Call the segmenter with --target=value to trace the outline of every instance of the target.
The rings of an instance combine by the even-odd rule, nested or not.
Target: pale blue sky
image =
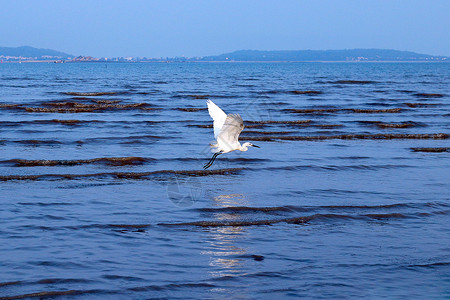
[[[123,1],[113,0],[80,0],[39,0],[0,0],[0,46],[19,46],[23,45],[60,50],[76,55],[108,56],[145,56],[150,57],[212,55],[243,49],[270,50],[333,49],[366,48],[386,48],[412,51],[429,54],[450,56],[450,0],[280,0],[276,1],[256,0],[132,0]]]

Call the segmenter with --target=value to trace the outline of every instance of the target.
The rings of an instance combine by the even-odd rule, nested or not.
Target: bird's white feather
[[[238,139],[240,134],[244,128],[243,121],[239,114],[228,114],[224,124],[217,138],[218,144],[222,151],[227,152],[235,150],[240,147]]]
[[[218,136],[227,118],[227,117],[226,113],[213,102],[212,101],[208,99],[207,102],[208,110],[211,117],[214,120],[213,124],[214,130],[214,137],[217,139]]]

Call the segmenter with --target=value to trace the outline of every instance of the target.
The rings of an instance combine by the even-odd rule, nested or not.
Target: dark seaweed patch
[[[44,103],[44,105],[49,106],[51,106],[63,108],[76,108],[99,109],[105,109],[114,108],[121,109],[134,108],[145,107],[149,105],[146,103],[142,103],[122,104],[118,104],[114,102],[112,103],[91,103],[69,102],[46,102],[48,103]]]
[[[126,136],[122,137],[118,136],[106,137],[90,138],[83,140],[71,141],[63,142],[55,140],[16,140],[10,141],[4,140],[0,140],[0,143],[13,143],[38,146],[43,145],[54,145],[71,144],[76,143],[74,144],[97,143],[103,143],[106,141],[118,141],[122,143],[127,143],[134,142],[141,143],[145,142],[158,141],[158,140],[170,138],[169,136],[142,135],[137,136]]]
[[[54,119],[49,122],[56,123],[66,125],[77,125],[83,122],[79,120],[62,120]]]
[[[175,108],[178,110],[188,112],[195,112],[200,111],[207,110],[207,108]]]
[[[186,95],[189,97],[195,99],[205,99],[211,96],[209,95],[197,95],[193,94],[195,95]]]
[[[407,216],[403,214],[399,213],[391,213],[387,214],[367,214],[363,216],[365,216],[374,219],[379,219],[377,220],[386,219],[394,219],[403,218],[407,218]]]
[[[14,164],[14,166],[19,167],[47,166],[70,166],[86,164],[104,164],[114,166],[139,165],[144,164],[154,159],[145,158],[141,157],[107,157],[103,158],[99,158],[83,160],[35,160],[13,159],[5,161],[0,161],[0,163],[7,163]]]
[[[100,291],[96,290],[67,290],[65,291],[45,291],[33,293],[25,294],[10,296],[0,297],[1,300],[25,299],[32,298],[37,298],[41,299],[48,298],[53,298],[59,296],[79,295],[84,294],[98,293]]]
[[[282,121],[268,120],[266,121],[245,121],[245,123],[252,124],[287,124],[291,125],[300,124],[304,124],[312,122],[311,120],[304,120],[286,121]],[[248,127],[247,124],[246,127]]]
[[[150,224],[109,224],[108,226],[115,228],[130,229],[143,229],[147,228],[151,226]]]
[[[322,92],[321,91],[309,90],[292,90],[288,91],[284,90],[270,90],[266,91],[262,91],[257,93],[260,94],[287,94],[306,95],[315,95],[322,94]]]
[[[225,212],[232,213],[240,213],[244,214],[251,213],[269,213],[277,212],[281,213],[288,212],[305,212],[321,210],[323,209],[340,211],[345,210],[353,211],[358,210],[380,210],[404,208],[421,208],[422,206],[441,207],[448,207],[449,205],[442,203],[437,203],[429,202],[431,203],[418,204],[398,203],[394,204],[378,205],[337,205],[315,206],[285,206],[255,207],[241,206],[219,207],[215,207],[211,208],[209,207],[194,209],[197,211],[207,213],[221,213]]]
[[[0,108],[13,109],[18,108],[21,106],[18,104],[12,104],[0,103]]]
[[[289,218],[275,219],[254,220],[248,221],[249,220],[231,221],[202,221],[178,223],[159,223],[158,225],[162,226],[181,227],[191,226],[198,227],[232,227],[253,226],[257,226],[272,225],[281,223],[294,224],[306,224],[312,221],[318,220],[341,219],[343,220],[348,219],[363,219],[367,218],[379,220],[386,219],[390,219],[407,218],[408,216],[398,213],[389,213],[387,214],[376,214],[354,215],[328,214],[317,214],[309,216],[305,216]]]
[[[96,112],[100,112],[108,110],[132,110],[136,109],[141,110],[156,110],[162,108],[149,107],[148,103],[117,104],[117,101],[92,101],[95,103],[86,103],[66,101],[67,102],[48,102],[42,103],[43,107],[30,107],[21,105],[9,104],[4,104],[1,108],[20,110],[28,112],[36,113],[75,113]]]
[[[170,138],[169,136],[165,136],[145,135],[138,135],[134,136],[126,136],[122,137],[118,136],[105,137],[91,138],[84,140],[77,141],[77,143],[101,143],[105,141],[121,141],[121,143],[141,143],[141,140],[158,140]]]
[[[0,176],[0,181],[6,181],[15,180],[19,181],[24,180],[71,180],[91,178],[96,179],[110,178],[113,179],[148,179],[152,177],[166,175],[175,174],[185,176],[191,176],[195,177],[198,176],[221,175],[231,175],[236,174],[244,168],[227,168],[229,169],[205,170],[164,170],[149,172],[119,172],[105,173],[83,174],[51,174],[29,175],[4,175]]]
[[[329,113],[340,112],[361,113],[365,113],[369,114],[376,113],[399,113],[403,110],[401,108],[385,109],[355,109],[351,108],[347,109],[327,108],[323,109],[284,109],[284,111],[293,113],[304,114],[316,114]]]
[[[67,120],[53,119],[51,120],[36,120],[36,123],[43,124],[50,124],[55,123],[65,125],[79,125],[85,123],[95,123],[100,122],[102,121],[92,120],[86,121],[71,119],[73,120]]]
[[[435,153],[450,152],[450,148],[448,147],[429,147],[427,148],[411,148],[412,151],[417,152],[428,152]]]
[[[49,113],[79,113],[90,112],[94,112],[94,108],[68,108],[64,109],[60,108],[50,108],[32,107],[28,107],[24,108],[26,112]]]
[[[443,105],[439,103],[403,103],[409,107],[415,108],[416,107],[423,107],[432,106]]]
[[[408,265],[408,268],[429,268],[433,269],[437,267],[445,267],[450,266],[450,262],[436,262],[438,263],[422,264],[412,265]]]
[[[337,84],[373,84],[378,83],[374,81],[358,80],[339,80],[335,81],[332,81],[328,83]]]
[[[185,98],[198,99],[203,100],[201,99],[216,98],[235,98],[238,96],[232,95],[219,95],[201,94],[190,94],[180,93],[172,96],[172,98]]]
[[[356,113],[394,113],[399,113],[403,110],[400,108],[394,108],[392,109],[345,109],[345,111],[348,111]]]
[[[19,281],[12,281],[8,282],[0,282],[0,287],[6,286],[13,285],[21,284],[23,282]]]
[[[57,145],[62,144],[61,142],[54,140],[17,140],[12,142],[22,144],[29,145]]]
[[[415,96],[425,98],[440,98],[445,96],[443,94],[435,93],[414,93],[416,94],[412,94]]]
[[[416,124],[412,122],[401,123],[397,124],[391,123],[383,123],[379,122],[381,123],[376,123],[375,125],[380,128],[405,128],[416,127]]]
[[[423,126],[423,125],[420,124],[415,122],[409,121],[411,122],[392,123],[386,123],[379,121],[360,121],[360,123],[364,124],[368,124],[376,126],[379,128],[383,129],[390,128],[407,128]]]
[[[49,278],[47,279],[42,279],[36,282],[36,283],[41,284],[53,284],[70,283],[87,283],[91,281],[84,279],[66,278]]]
[[[350,140],[357,140],[361,139],[376,140],[403,139],[448,139],[450,136],[449,134],[439,133],[437,134],[345,134],[341,135],[321,136],[264,136],[246,137],[247,140],[258,141],[271,141],[280,140],[303,141],[314,141],[335,139]]]
[[[96,96],[113,95],[122,94],[126,92],[64,92],[62,93],[66,95],[77,96]]]
[[[21,121],[0,121],[0,126],[18,126],[38,124],[52,124],[71,125],[79,125],[85,123],[101,123],[105,121],[93,120],[76,120],[74,119],[70,120],[52,119],[50,120],[43,120]]]
[[[195,124],[189,124],[185,126],[189,127],[206,128],[213,128],[213,125],[211,124],[207,125]],[[257,124],[253,125],[245,125],[245,128],[259,128],[264,127],[264,124]]]
[[[312,126],[319,128],[326,129],[330,129],[342,127],[344,126],[341,124],[313,124]]]
[[[312,125],[311,120],[300,120],[298,121],[272,121],[274,122],[267,121],[267,123],[263,122],[261,123],[264,123],[260,125],[271,124],[290,125],[302,127],[314,127],[324,129],[332,129],[342,127],[344,126],[340,124],[313,124]],[[245,134],[253,133],[257,134],[260,133],[264,134],[268,134],[272,133],[272,132],[252,131],[251,131],[246,130],[242,132]],[[294,132],[286,131],[279,131],[280,134],[285,134],[292,133]],[[250,129],[252,125],[246,125],[245,127]],[[277,132],[273,132],[274,133],[272,134],[277,134]]]
[[[120,100],[92,100],[95,102],[101,104],[115,104],[121,102]]]
[[[119,100],[102,100],[94,99],[79,97],[73,97],[72,100],[79,100],[77,101],[47,101],[40,104],[44,106],[57,107],[96,107],[97,104],[117,104],[123,101]],[[87,101],[81,102],[79,101],[85,100]]]
[[[304,114],[316,114],[325,113],[336,112],[341,111],[341,109],[329,108],[327,109],[284,109],[285,112],[295,113]]]
[[[294,91],[290,91],[288,92],[292,94],[303,95],[315,95],[322,94],[322,92],[321,91],[307,90],[303,91],[297,90],[292,90]]]
[[[182,227],[186,226],[207,227],[231,227],[252,226],[271,225],[284,222],[287,223],[304,224],[311,220],[307,217],[300,217],[298,218],[292,218],[269,220],[242,221],[199,221],[195,222],[175,223],[160,223],[157,225],[161,226]]]
[[[69,99],[81,101],[80,100],[84,101],[82,100],[87,101],[94,101],[94,99],[88,97],[84,97],[78,96],[80,97],[69,97]]]
[[[203,212],[208,212],[217,213],[221,212],[236,213],[250,213],[261,212],[265,213],[278,212],[291,212],[293,211],[293,207],[286,206],[282,207],[255,207],[239,206],[233,206],[235,207],[230,207],[208,208],[201,208],[197,209],[198,211]]]
[[[256,261],[262,261],[264,260],[264,256],[260,255],[251,255],[252,258]]]
[[[251,134],[266,135],[283,134],[290,134],[295,132],[289,131],[270,131],[272,132],[264,131],[255,131],[249,130],[247,131],[243,131],[243,134]]]

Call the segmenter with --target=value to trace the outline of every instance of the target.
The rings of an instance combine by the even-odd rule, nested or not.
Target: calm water
[[[93,298],[177,298],[240,299],[304,297],[315,298],[396,298],[437,299],[450,297],[450,121],[450,64],[416,63],[329,63],[255,64],[251,63],[142,64],[0,64],[0,299],[29,297]],[[207,172],[201,169],[211,156],[207,145],[213,140],[212,122],[205,108],[208,97],[228,113],[239,112],[247,123],[240,140],[251,141],[262,148],[220,156]]]

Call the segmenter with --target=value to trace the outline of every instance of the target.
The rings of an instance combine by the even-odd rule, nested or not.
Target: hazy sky
[[[160,57],[213,55],[242,49],[273,50],[329,49],[362,48],[385,48],[412,51],[429,54],[450,56],[450,0],[274,0],[270,1],[262,0],[107,0],[38,0],[0,0],[0,46],[19,46],[26,45],[63,51],[75,55],[90,55],[98,57],[132,56]]]

